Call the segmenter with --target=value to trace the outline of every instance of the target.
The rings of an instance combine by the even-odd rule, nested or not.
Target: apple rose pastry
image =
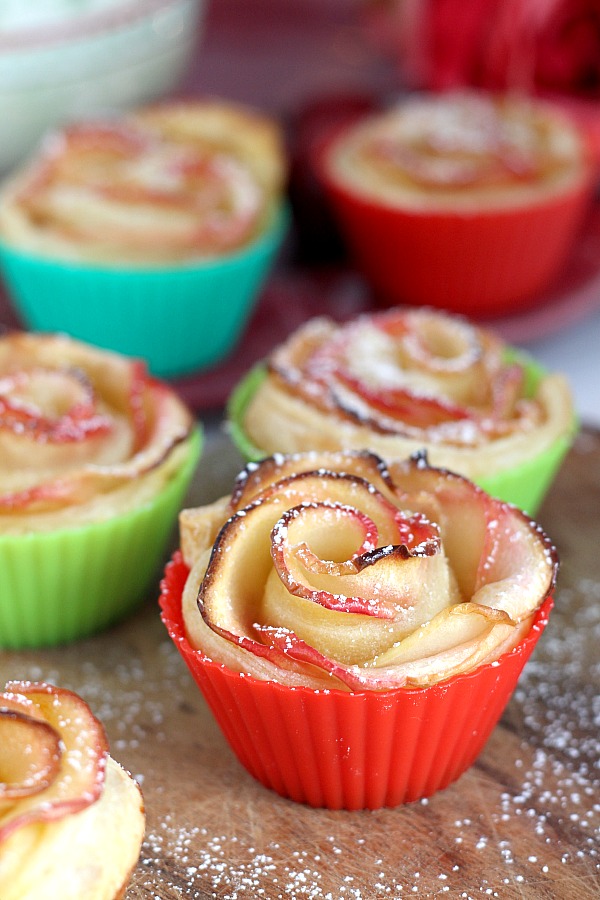
[[[510,94],[488,94],[465,91],[438,95],[416,95],[395,107],[361,121],[336,149],[330,161],[337,177],[352,183],[353,188],[368,196],[377,197],[388,204],[396,202],[425,208],[429,205],[469,208],[483,204],[502,205],[516,201],[522,203],[535,196],[570,185],[580,179],[584,148],[579,132],[547,104]]]
[[[197,100],[152,106],[104,121],[82,121],[48,137],[31,161],[0,188],[0,265],[13,304],[28,330],[63,333],[106,349],[145,359],[152,374],[163,377],[179,376],[205,369],[227,356],[242,335],[284,237],[288,219],[283,197],[286,166],[281,129],[276,121],[261,113],[229,102]]]
[[[149,377],[142,363],[60,336],[13,333],[0,338],[0,598],[0,642],[5,646],[70,639],[115,619],[140,598],[157,565],[198,458],[200,437],[189,410],[167,385]]]
[[[571,440],[574,418],[570,392],[563,375],[544,373],[531,362],[516,357],[496,335],[461,318],[428,309],[401,309],[390,312],[366,315],[342,325],[325,318],[311,319],[271,354],[266,368],[252,374],[235,395],[230,406],[234,435],[243,451],[255,458],[271,453],[316,449],[369,448],[388,459],[401,459],[425,446],[431,463],[462,473],[498,496],[534,512]]]
[[[9,682],[0,696],[0,892],[4,900],[112,900],[123,896],[132,871],[138,859],[145,826],[143,801],[138,785],[110,756],[104,728],[81,698],[70,691],[44,683]]]
[[[391,805],[432,792],[457,777],[476,756],[505,706],[521,669],[547,617],[557,566],[556,553],[547,537],[522,511],[491,497],[461,476],[431,467],[422,454],[386,467],[381,459],[367,451],[278,455],[248,466],[238,478],[232,496],[207,507],[183,511],[180,516],[181,549],[163,583],[163,619],[238,756],[255,777],[284,794],[318,805],[349,806]],[[396,772],[395,765],[413,753],[428,745],[426,778],[422,768]],[[365,773],[371,752],[387,761],[372,783]],[[302,747],[306,740],[308,761],[299,761],[290,746]],[[278,735],[270,740],[268,722],[279,721]],[[433,764],[434,748],[446,739],[448,744]],[[420,735],[414,733],[415,714],[423,717]],[[459,707],[458,730],[447,725]],[[311,777],[308,762],[318,770]]]
[[[316,159],[318,172],[356,260],[382,303],[431,305],[472,315],[501,315],[533,304],[563,267],[592,196],[595,178],[587,139],[563,111],[551,104],[514,94],[450,92],[434,95],[411,95],[395,106],[361,118],[326,140]]]
[[[127,117],[75,124],[49,137],[32,163],[5,187],[0,205],[0,227],[10,244],[50,257],[116,264],[128,263],[161,264],[231,252],[255,239],[273,218],[275,205],[282,191],[285,170],[279,130],[267,116],[228,104],[198,101],[143,109]]]

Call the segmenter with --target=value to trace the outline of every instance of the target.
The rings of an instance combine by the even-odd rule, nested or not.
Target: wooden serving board
[[[147,810],[147,835],[126,898],[182,898],[237,900],[293,897],[344,900],[420,897],[479,898],[552,898],[586,900],[600,897],[600,794],[598,704],[600,679],[600,432],[583,430],[537,518],[557,545],[562,561],[556,605],[547,628],[503,718],[476,764],[455,785],[425,801],[394,809],[347,813],[312,809],[284,800],[253,781],[231,753],[160,621],[155,592],[129,621],[95,638],[44,652],[0,652],[0,679],[44,679],[78,691],[107,726],[113,756],[141,780]],[[228,491],[241,462],[217,420],[207,428],[206,449],[187,503],[203,503]]]

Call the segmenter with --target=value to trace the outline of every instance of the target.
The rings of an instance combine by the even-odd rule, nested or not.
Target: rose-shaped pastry
[[[465,92],[409,96],[393,107],[368,115],[339,130],[317,154],[317,169],[353,255],[379,300],[387,305],[401,303],[436,306],[482,317],[503,314],[531,304],[556,276],[566,260],[592,195],[592,171],[587,140],[573,122],[554,105],[514,95]]]
[[[50,641],[91,631],[95,624],[113,620],[141,596],[158,561],[198,458],[200,437],[190,412],[168,385],[149,377],[142,363],[61,336],[12,333],[0,339],[0,551],[2,562],[0,581],[0,641],[5,645],[29,640],[23,635],[47,634]]]
[[[269,358],[267,368],[254,373],[238,390],[231,403],[232,429],[241,447],[254,456],[311,449],[370,448],[387,459],[400,459],[426,446],[431,463],[460,472],[498,495],[534,512],[568,446],[573,429],[573,407],[569,389],[563,375],[537,372],[531,363],[510,355],[502,340],[493,333],[458,317],[431,310],[403,310],[362,316],[342,325],[325,318],[312,319],[289,337]]]
[[[555,564],[549,543],[520,512],[490,497],[462,478],[428,466],[420,456],[386,468],[379,458],[365,452],[272,457],[242,473],[215,538],[213,525],[216,508],[181,513],[183,559],[194,566],[183,597],[183,610],[189,642],[208,656],[234,669],[289,685],[301,683],[316,687],[381,689],[435,683],[499,657],[529,630],[533,614],[546,598],[554,582]],[[253,576],[249,578],[246,562],[252,558]]]
[[[0,454],[3,462],[0,478],[0,533],[21,533],[39,529],[54,529],[111,517],[152,498],[172,478],[186,456],[193,422],[190,412],[169,386],[149,377],[142,362],[104,352],[60,336],[15,333],[0,339]]]
[[[11,298],[25,325],[34,331],[61,332],[108,349],[145,359],[152,374],[163,376],[183,375],[208,366],[224,357],[239,339],[281,242],[287,222],[283,201],[286,166],[281,129],[275,120],[250,108],[216,100],[190,100],[141,108],[109,119],[77,122],[47,137],[31,160],[5,182],[0,191],[0,262]]]
[[[583,148],[578,132],[559,119],[551,108],[509,95],[492,96],[467,92],[438,96],[418,95],[387,111],[366,118],[345,141],[337,146],[330,160],[336,178],[350,182],[354,190],[392,204],[396,202],[426,209],[430,204],[470,209],[481,204],[524,202],[548,191],[559,191],[581,179]]]
[[[441,737],[442,697],[448,697],[443,726],[457,713],[457,705],[474,703],[462,690],[488,690],[477,684],[497,669],[494,715],[486,708],[486,727],[478,719],[482,709],[462,710],[459,735],[454,726],[444,735],[450,744],[427,777],[426,793],[457,777],[464,766],[453,757],[456,744],[482,729],[474,744],[480,749],[514,685],[514,664],[540,629],[556,574],[556,554],[546,535],[518,509],[490,497],[463,477],[430,466],[422,454],[386,467],[380,458],[366,451],[278,455],[248,466],[239,476],[231,496],[206,507],[180,513],[182,559],[176,558],[163,584],[163,619],[241,760],[260,780],[291,796],[324,805],[382,805],[421,795],[424,782],[389,786],[398,740],[411,756],[432,740],[431,757]],[[317,770],[310,785],[298,787],[301,750],[285,764],[286,741],[307,742],[306,755]],[[423,736],[408,735],[406,721],[399,732],[381,732],[380,715],[395,730],[413,704],[432,704],[423,710]],[[364,781],[372,739],[385,763],[368,790]],[[362,800],[351,799],[342,786],[356,762],[358,754]],[[268,717],[285,735],[268,740]],[[337,801],[327,799],[333,770]],[[328,770],[332,752],[337,762]],[[367,740],[364,727],[374,729]]]
[[[283,186],[284,168],[279,130],[269,118],[236,106],[214,101],[174,104],[142,109],[128,117],[75,124],[50,137],[27,169],[5,187],[0,205],[0,228],[11,245],[54,258],[114,264],[161,264],[231,252],[255,239],[271,221]]]
[[[81,698],[72,692],[46,683],[10,682],[0,694],[0,894],[4,900],[113,900],[123,895],[132,870],[136,865],[144,833],[145,819],[142,797],[136,782],[110,757],[104,728]]]

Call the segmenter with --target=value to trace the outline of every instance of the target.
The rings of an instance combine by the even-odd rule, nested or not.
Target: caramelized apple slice
[[[518,509],[496,500],[461,476],[446,472],[440,482],[439,471],[427,465],[421,457],[392,465],[393,477],[403,484],[408,496],[425,498],[435,496],[439,509],[438,522],[444,547],[464,597],[470,597],[478,604],[502,609],[515,623],[530,615],[537,606],[535,597],[542,602],[554,586],[558,564],[556,550],[540,528]]]
[[[0,493],[0,509],[6,530],[24,528],[24,516],[47,515],[64,513],[71,526],[73,514],[89,514],[84,505],[102,507],[105,497],[129,508],[127,493],[139,476],[151,476],[167,465],[180,444],[187,439],[193,423],[189,412],[169,387],[151,378],[142,364],[61,336],[14,333],[0,340],[0,457],[3,483]]]
[[[83,700],[72,692],[42,683],[15,682],[7,684],[0,701],[4,708],[22,714],[26,709],[31,719],[44,721],[60,738],[60,759],[45,790],[22,798],[18,804],[0,809],[0,842],[4,840],[16,829],[30,822],[53,820],[87,806],[97,799],[102,790],[108,747],[104,729]],[[19,749],[22,754],[25,750],[25,745]]]
[[[234,661],[237,670],[290,683],[310,683],[328,677],[352,690],[383,689],[438,682],[495,658],[518,641],[554,584],[557,562],[553,547],[537,526],[518,510],[492,498],[460,476],[430,467],[422,454],[384,470],[383,493],[365,479],[365,454],[337,453],[319,455],[319,469],[313,469],[315,454],[277,457],[252,469],[251,503],[235,512],[221,529],[211,554],[207,546],[184,592],[184,616],[190,641],[214,659]],[[371,456],[366,463],[381,484],[381,468]],[[196,589],[202,627],[191,598]]]
[[[380,457],[367,451],[355,451],[348,454],[341,451],[335,454],[328,452],[314,452],[288,455],[278,454],[264,459],[259,463],[249,463],[236,478],[231,500],[231,505],[234,510],[244,507],[265,490],[272,490],[274,484],[283,481],[289,476],[295,476],[300,472],[313,472],[316,477],[327,477],[328,473],[350,474],[363,479],[387,496],[394,488],[390,481],[386,465]]]
[[[536,452],[534,446],[548,446],[550,433],[563,433],[570,428],[569,393],[563,378],[548,375],[540,381],[535,397],[529,396],[523,365],[506,360],[506,346],[491,333],[455,316],[428,310],[397,310],[365,316],[343,325],[321,317],[306,323],[269,357],[267,378],[259,385],[244,414],[244,430],[256,447],[291,451],[310,446],[316,448],[369,447],[388,459],[400,459],[426,445],[435,460],[476,478],[511,466],[510,459],[529,458]]]
[[[0,698],[0,814],[14,799],[36,794],[46,789],[57,776],[61,757],[60,735],[50,724],[39,720],[16,708],[17,704],[5,706]]]
[[[432,577],[432,568],[441,558],[439,536],[433,528],[431,538],[411,550],[401,540],[401,531],[396,529],[395,540],[381,542],[363,552],[347,552],[355,534],[354,522],[362,518],[358,510],[340,505],[321,503],[315,505],[294,507],[280,518],[271,535],[273,564],[288,592],[320,604],[328,609],[394,619],[414,609],[421,596],[426,572]]]

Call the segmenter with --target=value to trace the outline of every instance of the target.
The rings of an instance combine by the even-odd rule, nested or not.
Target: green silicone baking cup
[[[187,455],[181,466],[160,493],[140,507],[106,520],[70,529],[0,536],[0,647],[10,649],[48,647],[71,642],[98,632],[126,617],[145,597],[162,564],[176,518],[200,457],[202,442],[201,429],[197,428],[191,436]]]
[[[151,372],[160,377],[175,377],[206,369],[225,358],[240,339],[285,235],[289,220],[288,209],[281,207],[268,231],[243,250],[221,257],[166,267],[144,268],[79,264],[36,257],[5,244],[0,247],[0,264],[12,304],[28,329],[45,332],[62,332],[91,344],[126,355],[145,359]]]
[[[474,479],[478,485],[491,495],[517,506],[532,516],[536,514],[557,472],[573,441],[579,424],[574,419],[571,431],[561,436],[548,448],[517,466],[486,477]],[[253,396],[266,375],[266,365],[261,363],[257,365],[240,381],[231,394],[227,406],[228,429],[234,444],[247,461],[257,461],[265,457],[265,452],[253,444],[245,432],[243,425],[245,413]],[[534,361],[511,350],[508,355],[519,360],[526,370],[526,390],[531,393],[539,382],[545,370]]]

